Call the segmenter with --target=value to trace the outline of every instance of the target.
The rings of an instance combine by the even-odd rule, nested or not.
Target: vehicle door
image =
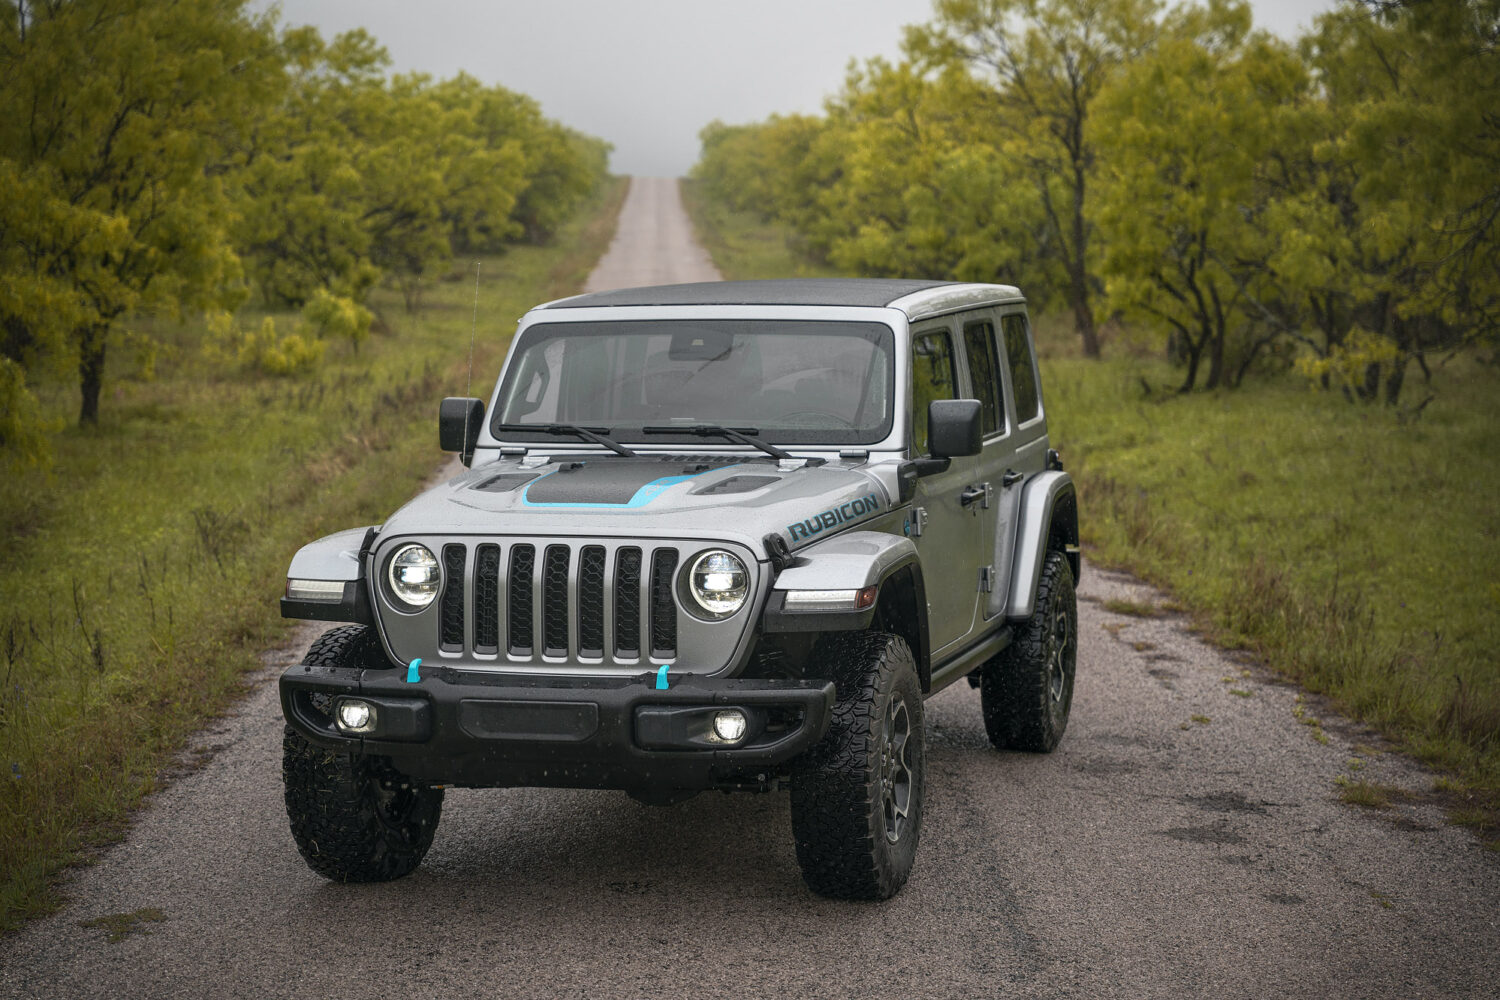
[[[994,585],[987,596],[986,618],[1002,614],[1009,598],[1020,501],[1025,481],[1045,470],[1048,439],[1037,370],[1024,304],[999,307],[1000,342],[1007,415],[1013,429],[1008,438],[1008,460],[998,487],[997,532],[994,539]]]
[[[987,621],[998,613],[991,599],[997,588],[1005,588],[1000,581],[1000,550],[1009,548],[1009,539],[1014,530],[1016,507],[1008,501],[1006,483],[1014,480],[1014,450],[1003,379],[997,315],[993,309],[960,316],[968,380],[967,397],[978,399],[982,405],[983,447],[976,461],[973,486],[966,495],[971,508],[977,510],[982,532],[979,551],[989,557],[981,559],[976,586],[986,596],[982,603],[982,618]],[[1019,490],[1009,490],[1012,494],[1019,495]]]
[[[948,470],[917,479],[913,507],[906,528],[920,555],[928,606],[930,642],[934,661],[967,637],[974,628],[978,601],[977,583],[983,527],[976,508],[964,502],[964,491],[973,484],[976,456],[953,458]],[[913,332],[908,421],[909,434],[908,455],[913,458],[929,456],[927,429],[928,404],[935,399],[959,399],[962,379],[959,345],[951,319],[918,326]]]

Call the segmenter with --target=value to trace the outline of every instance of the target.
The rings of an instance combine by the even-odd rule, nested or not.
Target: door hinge
[[[989,566],[984,566],[979,568],[979,591],[982,593],[992,593],[995,570],[992,564]]]
[[[928,517],[926,509],[922,507],[914,507],[907,521],[907,533],[913,537],[920,537],[923,533]]]
[[[984,493],[981,505],[982,509],[990,509],[993,496],[993,488],[989,482],[980,483]]]

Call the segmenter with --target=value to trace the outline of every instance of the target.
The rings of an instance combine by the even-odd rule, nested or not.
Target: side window
[[[1000,431],[1004,423],[1003,393],[993,324],[988,321],[969,323],[964,329],[964,338],[974,395],[982,404],[983,431],[987,435]]]
[[[1039,399],[1037,379],[1028,343],[1026,318],[1018,313],[1002,317],[1002,327],[1004,331],[1008,364],[1010,369],[1015,396],[1017,421],[1022,424],[1039,414]]]
[[[951,337],[945,329],[917,335],[913,340],[911,438],[913,454],[919,456],[928,454],[928,405],[932,400],[957,398],[955,369]]]

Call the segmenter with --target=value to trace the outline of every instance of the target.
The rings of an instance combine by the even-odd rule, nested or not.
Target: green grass
[[[1493,804],[1500,795],[1500,524],[1500,412],[1500,370],[1460,357],[1434,375],[1435,398],[1416,419],[1388,408],[1355,406],[1289,378],[1262,378],[1237,391],[1181,396],[1143,388],[1171,383],[1172,372],[1162,363],[1123,354],[1099,363],[1057,355],[1043,361],[1052,435],[1079,484],[1083,504],[1082,531],[1092,557],[1101,564],[1126,568],[1165,589],[1197,615],[1220,645],[1253,650],[1279,672],[1333,698],[1346,713],[1378,725],[1426,761],[1461,774]]]
[[[1500,826],[1500,498],[1500,367],[1466,355],[1436,365],[1429,387],[1414,370],[1407,379],[1411,403],[1435,396],[1421,411],[1351,404],[1289,375],[1254,376],[1239,390],[1177,395],[1181,372],[1160,359],[1145,331],[1112,330],[1102,362],[1083,359],[1066,319],[1042,315],[1036,322],[1051,436],[1080,487],[1082,540],[1096,564],[1128,570],[1169,592],[1166,608],[1188,610],[1202,633],[1227,648],[1250,650],[1277,672],[1331,698],[1343,712],[1375,725],[1421,759],[1453,775],[1465,809],[1482,811]],[[796,250],[774,226],[698,204],[693,215],[722,272],[732,278],[798,273]],[[1316,720],[1310,720],[1314,738],[1328,742]]]
[[[373,296],[385,327],[358,351],[332,346],[320,372],[282,380],[213,368],[203,357],[201,326],[159,327],[154,332],[168,345],[158,378],[144,381],[122,356],[109,373],[98,427],[57,434],[53,469],[7,476],[0,484],[0,530],[9,564],[0,597],[0,929],[56,906],[54,875],[120,834],[130,811],[153,788],[188,735],[242,694],[258,653],[286,631],[276,609],[287,561],[299,545],[334,530],[377,522],[409,496],[443,459],[436,446],[436,405],[442,395],[471,395],[467,365],[476,306],[475,263],[459,260],[450,276],[428,291],[422,312],[407,315],[394,289]],[[609,242],[625,187],[618,180],[548,247],[520,247],[480,263],[472,394],[486,395],[518,317],[535,302],[575,292]],[[42,388],[44,401],[60,419],[76,414],[76,388],[62,382]]]
[[[684,179],[681,183],[683,202],[693,223],[696,236],[724,277],[730,280],[771,279],[793,277],[834,277],[844,275],[831,265],[810,261],[796,249],[784,231],[766,223],[750,213],[738,212],[706,198],[699,182]]]

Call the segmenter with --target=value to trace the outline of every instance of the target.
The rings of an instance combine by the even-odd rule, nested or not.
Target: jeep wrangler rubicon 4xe
[[[547,303],[523,316],[491,398],[442,400],[439,439],[469,470],[419,495],[381,525],[340,532],[301,548],[289,567],[283,616],[336,622],[282,678],[285,798],[295,842],[311,869],[334,880],[381,881],[412,872],[432,844],[446,786],[618,788],[647,803],[669,804],[703,790],[790,790],[796,857],[811,889],[838,898],[890,898],[907,880],[922,829],[925,699],[964,678],[980,689],[985,729],[996,748],[1048,752],[1064,734],[1076,661],[1077,500],[1073,484],[1050,447],[1024,300],[1016,287],[924,281],[839,279],[709,283],[600,292]]]

